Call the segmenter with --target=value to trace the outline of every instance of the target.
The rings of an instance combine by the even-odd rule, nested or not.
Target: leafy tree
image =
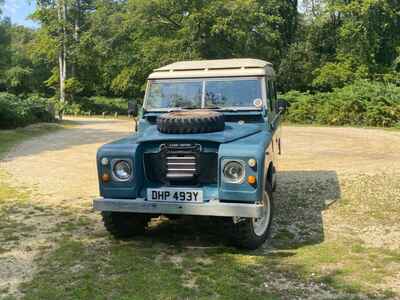
[[[32,75],[32,69],[19,66],[15,66],[8,69],[5,73],[5,82],[7,85],[9,91],[14,93],[15,94],[19,94],[25,91],[29,91],[31,88],[31,84],[30,80]]]
[[[153,69],[165,64],[180,60],[230,58],[239,57],[252,57],[272,61],[278,72],[281,91],[297,90],[310,92],[329,91],[366,78],[399,84],[400,60],[400,20],[398,0],[303,0],[301,9],[297,0],[192,0],[36,0],[37,8],[32,17],[40,23],[40,29],[33,30],[11,24],[9,20],[0,20],[0,89],[16,93],[37,93],[58,98],[67,102],[78,102],[94,95],[142,99],[147,76]]]
[[[3,0],[0,0],[0,91],[6,89],[4,74],[5,70],[10,66],[11,62],[11,55],[10,48],[11,40],[10,31],[11,23],[9,19],[3,19],[2,14],[1,7],[4,2]]]
[[[314,86],[323,90],[330,89],[348,84],[359,78],[374,78],[376,74],[383,74],[392,70],[399,55],[400,35],[400,17],[398,13],[399,5],[398,0],[372,1],[340,0],[326,0],[319,7],[319,13],[315,14],[307,26],[308,39],[314,48],[313,52],[319,54],[318,62],[314,73],[315,77],[312,81]]]
[[[57,81],[58,85],[59,98],[62,103],[73,99],[74,94],[82,90],[79,86],[81,86],[78,79],[78,61],[80,37],[83,24],[85,11],[89,10],[91,1],[81,0],[37,0],[37,4],[38,8],[33,16],[33,18],[41,23],[41,27],[37,35],[37,43],[36,52],[38,57],[45,58],[53,65],[52,70],[53,74],[47,81],[47,85],[54,86]]]
[[[306,91],[310,88],[310,84],[314,77],[314,72],[316,65],[316,53],[312,51],[311,46],[307,41],[299,41],[291,44],[287,53],[281,61],[278,70],[279,86],[282,91],[297,90],[302,91]]]

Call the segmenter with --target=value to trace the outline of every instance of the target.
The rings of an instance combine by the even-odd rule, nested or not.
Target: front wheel
[[[112,234],[116,238],[127,238],[142,234],[145,232],[145,229],[150,218],[147,215],[123,212],[109,212],[103,211],[102,216],[104,225],[107,231]]]
[[[262,199],[264,208],[263,210],[263,214],[261,218],[247,218],[239,220],[238,222],[233,224],[233,234],[232,238],[235,245],[241,248],[252,250],[254,250],[261,246],[267,239],[270,234],[270,230],[273,213],[273,209],[272,188],[268,182],[266,188],[263,194],[263,199]]]

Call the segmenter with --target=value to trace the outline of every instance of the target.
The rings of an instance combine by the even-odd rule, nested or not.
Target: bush
[[[80,114],[84,113],[80,105],[76,103],[71,103],[73,104],[66,104],[63,108],[63,110],[64,114],[71,115]]]
[[[6,93],[0,93],[0,129],[6,129],[20,127],[39,122],[50,122],[54,121],[54,116],[49,110],[49,105],[50,103],[48,99],[36,96],[32,96],[24,98],[18,97],[12,94]]]
[[[335,89],[331,92],[311,94],[292,91],[282,96],[282,98],[290,102],[291,106],[287,115],[287,119],[291,122],[308,124],[341,125],[390,127],[400,126],[400,87],[391,84],[361,80],[339,89]]]
[[[77,102],[78,106],[79,105],[81,112],[87,113],[89,112],[99,115],[105,112],[108,114],[113,114],[117,112],[119,114],[127,114],[128,108],[128,100],[121,98],[110,98],[99,96],[94,96],[96,97],[84,98]]]

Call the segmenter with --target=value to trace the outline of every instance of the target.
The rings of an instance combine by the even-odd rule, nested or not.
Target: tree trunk
[[[78,47],[80,39],[80,28],[81,8],[81,0],[76,0],[75,4],[74,21],[74,30],[73,37],[75,45],[75,47]],[[75,78],[76,78],[77,74],[76,59],[76,54],[74,59],[71,65],[71,76]],[[71,97],[74,98],[74,94],[72,94]]]
[[[76,0],[76,10],[74,24],[74,39],[77,44],[79,41],[80,24],[81,12],[81,0]]]
[[[61,46],[59,50],[59,66],[60,94],[60,98],[61,108],[59,112],[59,117],[61,120],[64,110],[64,106],[66,102],[65,82],[67,78],[67,61],[66,63],[67,58],[66,35],[66,22],[67,10],[65,0],[59,0],[58,5],[58,19],[60,24],[61,24],[59,32],[60,34],[60,38]]]

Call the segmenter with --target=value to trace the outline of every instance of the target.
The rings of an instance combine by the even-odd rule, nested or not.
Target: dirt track
[[[91,199],[98,194],[95,158],[97,148],[105,142],[124,136],[130,132],[133,126],[126,121],[99,120],[78,120],[79,124],[69,129],[56,132],[24,142],[11,152],[0,165],[12,178],[12,185],[31,188],[32,202],[49,207],[57,208],[61,213],[50,216],[35,212],[34,208],[28,208],[20,215],[12,216],[22,222],[30,209],[35,217],[23,221],[33,228],[34,233],[31,237],[22,239],[18,244],[11,242],[3,247],[10,250],[0,255],[3,265],[0,271],[0,288],[6,288],[11,292],[15,291],[19,283],[30,278],[35,270],[34,257],[45,247],[51,247],[51,241],[58,233],[49,229],[62,219],[62,210],[74,211],[79,214],[85,214],[97,219],[99,230],[103,230],[97,215],[91,212]],[[327,186],[323,197],[325,207],[340,197],[340,193],[344,193],[347,186],[351,184],[351,178],[365,175],[372,176],[400,176],[400,132],[369,129],[309,127],[285,127],[283,131],[283,150],[284,156],[281,162],[279,184],[283,185],[291,183],[295,185],[302,181],[311,182],[323,180],[322,184]],[[326,236],[333,235],[341,228],[334,226],[329,230],[311,228],[316,222],[308,222],[305,227],[308,233],[317,237],[322,234]],[[391,229],[391,236],[380,240],[381,244],[389,243],[400,239],[400,231]],[[335,217],[328,213],[320,216],[320,223],[334,223]],[[287,191],[281,188],[277,192],[277,198],[287,197]],[[350,178],[348,182],[343,184],[346,178]],[[295,224],[297,216],[292,216]],[[279,216],[278,225],[275,231],[279,231]],[[378,230],[376,236],[382,235]],[[313,185],[306,188],[312,189]],[[400,283],[396,280],[393,284]],[[291,192],[297,193],[296,189]]]
[[[283,144],[284,157],[282,161],[282,169],[287,170],[333,170],[340,174],[357,174],[362,173],[375,174],[383,171],[390,172],[395,172],[400,169],[400,131],[387,131],[374,129],[342,128],[312,127],[288,127],[283,129],[284,135],[284,146]]]

